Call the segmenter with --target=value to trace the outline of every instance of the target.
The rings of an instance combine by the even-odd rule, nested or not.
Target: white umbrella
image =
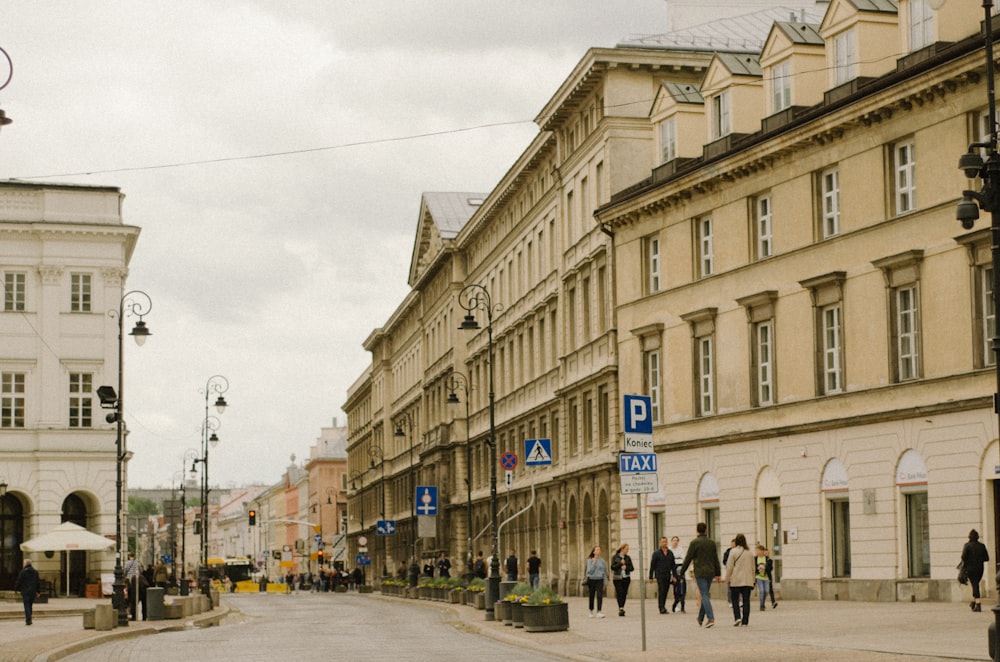
[[[46,533],[20,544],[20,550],[28,552],[61,551],[102,551],[114,546],[114,541],[89,531],[72,522],[65,522]],[[66,562],[66,583],[67,597],[69,593],[69,562],[67,557]]]

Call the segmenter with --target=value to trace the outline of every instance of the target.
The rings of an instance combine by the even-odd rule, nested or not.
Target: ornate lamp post
[[[364,518],[364,505],[363,484],[364,472],[356,470],[352,470],[349,477],[351,486],[350,496],[359,496],[360,524],[359,536],[364,536],[365,529]],[[362,546],[358,544],[358,555],[362,553],[360,549]],[[355,482],[360,480],[360,486]],[[366,582],[367,580],[367,571],[366,574]]]
[[[401,437],[407,436],[409,440],[409,462],[410,464],[408,480],[409,486],[409,500],[411,508],[410,533],[410,560],[411,564],[415,562],[415,553],[417,534],[417,525],[415,509],[415,490],[416,486],[413,476],[414,469],[413,456],[413,424],[412,419],[407,412],[403,412],[396,417],[393,421],[395,428],[394,437]],[[404,422],[407,427],[407,432],[403,432],[402,425]]]
[[[456,391],[460,388],[465,392],[466,449],[466,475],[465,480],[467,488],[467,546],[467,572],[470,576],[474,573],[473,564],[472,513],[471,480],[472,476],[471,459],[471,445],[469,439],[470,397],[470,388],[468,379],[463,373],[453,372],[449,377],[447,384],[450,391],[447,400],[447,404],[460,404]]]
[[[211,394],[216,393],[217,397],[214,404],[219,414],[223,414],[228,404],[223,396],[230,386],[227,378],[221,375],[214,375],[207,380],[205,390],[205,415],[202,427],[202,456],[195,462],[202,462],[201,514],[202,518],[201,535],[201,548],[202,556],[199,577],[202,593],[207,596],[211,597],[211,574],[208,564],[208,541],[209,531],[208,500],[209,496],[208,475],[208,468],[209,446],[214,448],[219,442],[219,438],[215,433],[219,426],[219,420],[209,415],[209,403]]]
[[[129,315],[134,315],[139,318],[129,335],[133,336],[138,346],[142,346],[151,333],[142,318],[151,311],[152,304],[151,299],[145,292],[134,290],[124,294],[120,301],[119,309],[109,311],[107,316],[117,319],[118,333],[118,391],[110,386],[100,386],[97,391],[101,407],[112,410],[106,417],[107,423],[116,423],[116,529],[115,548],[116,560],[115,564],[112,603],[118,614],[118,626],[128,627],[128,614],[124,591],[124,575],[122,555],[122,520],[124,515],[123,498],[123,464],[126,458],[123,422],[124,404],[123,390],[124,319]]]
[[[495,432],[494,348],[493,343],[493,317],[494,307],[489,292],[484,286],[474,283],[464,287],[459,294],[459,305],[468,312],[459,328],[463,330],[477,330],[481,329],[472,311],[483,310],[487,315],[488,369],[489,436],[486,442],[490,448],[490,495],[492,552],[486,598],[486,620],[495,620],[494,605],[499,597],[500,583],[500,573],[497,504],[497,452]]]
[[[381,500],[381,508],[380,517],[384,522],[385,518],[385,482],[384,459],[384,452],[381,446],[374,445],[368,448],[370,459],[370,466],[374,470],[377,457],[382,473],[380,484]],[[383,570],[382,577],[388,576],[387,561],[387,535],[382,535],[383,541]]]

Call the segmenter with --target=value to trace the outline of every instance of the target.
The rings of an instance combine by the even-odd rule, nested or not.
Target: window
[[[26,286],[26,274],[18,272],[4,272],[4,311],[10,312],[25,311]]]
[[[598,387],[598,424],[599,446],[603,448],[607,446],[612,436],[612,432],[610,426],[610,396],[607,386],[603,385]]]
[[[698,261],[699,277],[706,277],[714,274],[713,239],[713,235],[712,220],[708,218],[697,219]]]
[[[831,550],[832,572],[833,577],[851,577],[850,517],[849,499],[829,500],[830,508],[831,536]]]
[[[771,67],[771,73],[770,77],[771,89],[772,113],[776,113],[791,107],[791,85],[790,64],[790,60],[785,60]]]
[[[662,121],[659,125],[660,153],[661,159],[661,163],[666,163],[674,160],[677,156],[676,133],[676,118],[672,117]]]
[[[0,428],[24,428],[25,396],[25,373],[3,372],[0,376]]]
[[[583,452],[591,452],[594,448],[593,425],[593,399],[589,392],[583,399]]]
[[[569,418],[568,424],[569,442],[570,446],[569,455],[580,455],[579,418],[579,409],[576,397],[569,400],[568,412]]]
[[[906,515],[906,530],[908,565],[909,577],[930,577],[930,546],[928,504],[928,495],[925,491],[904,494]]]
[[[980,367],[995,366],[996,358],[991,341],[996,335],[996,312],[993,297],[993,269],[989,266],[982,266],[977,269],[978,277],[978,303],[980,323],[979,325],[981,353]]]
[[[848,29],[834,37],[834,54],[833,85],[837,86],[857,78],[856,46],[855,33],[854,29]]]
[[[91,312],[91,274],[86,274],[75,273],[71,275],[71,312]]]
[[[774,376],[773,336],[774,330],[773,320],[767,320],[753,324],[753,350],[752,363],[754,372],[755,392],[754,404],[759,407],[774,404],[774,392],[773,388]]]
[[[598,268],[597,275],[597,309],[598,332],[603,333],[608,330],[607,291],[608,284],[607,281],[607,268],[603,265]]]
[[[591,318],[591,290],[590,285],[591,281],[589,277],[584,277],[581,282],[582,336],[582,342],[587,343],[592,339]]]
[[[92,426],[92,399],[91,394],[93,390],[91,374],[83,373],[70,373],[69,380],[69,428],[88,428]]]
[[[825,307],[821,310],[822,330],[822,357],[823,375],[821,392],[825,394],[838,393],[843,389],[843,378],[842,373],[843,360],[841,307],[839,303]]]
[[[713,97],[711,101],[711,138],[714,140],[721,138],[730,134],[731,130],[730,125],[730,100],[728,91],[723,91]]]
[[[650,396],[651,404],[651,420],[655,423],[660,422],[660,349],[644,352],[643,359],[644,369],[645,393]]]
[[[714,414],[714,345],[712,336],[696,339],[696,360],[697,390],[698,400],[696,413],[700,416]]]
[[[770,194],[757,197],[753,202],[754,231],[755,243],[755,258],[759,260],[773,255],[772,214],[771,199]]]
[[[915,51],[932,44],[934,40],[934,13],[926,0],[911,0],[908,4],[909,8],[908,27],[909,25],[910,52]]]
[[[893,295],[895,308],[894,313],[895,320],[894,341],[897,357],[897,381],[904,381],[920,377],[919,348],[919,340],[918,293],[916,284],[910,286],[902,287],[895,289]]]
[[[835,167],[820,172],[819,178],[821,218],[820,223],[821,227],[820,236],[825,239],[838,235],[840,231],[839,224],[840,217],[839,200],[840,193],[839,186],[839,169]]]
[[[882,271],[887,285],[888,293],[891,381],[900,382],[919,378],[921,374],[919,287],[919,270],[923,257],[923,250],[911,250],[899,254],[873,261],[872,265]]]
[[[894,194],[895,214],[899,215],[912,211],[915,207],[915,166],[914,145],[913,140],[903,142],[893,145],[892,157],[894,178]]]
[[[576,325],[577,321],[576,302],[576,287],[570,287],[567,291],[566,297],[567,311],[567,325],[566,336],[568,343],[568,350],[571,351],[577,347],[577,340]]]
[[[647,293],[654,293],[660,291],[660,239],[656,236],[649,236],[644,241],[644,262],[646,266],[646,283]]]

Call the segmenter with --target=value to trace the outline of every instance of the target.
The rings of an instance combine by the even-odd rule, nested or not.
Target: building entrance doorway
[[[780,497],[763,499],[765,534],[763,544],[769,548],[773,564],[773,579],[776,586],[780,586],[780,580],[782,573],[782,546]]]

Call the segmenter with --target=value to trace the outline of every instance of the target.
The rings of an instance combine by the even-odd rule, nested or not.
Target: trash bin
[[[164,620],[164,598],[165,590],[160,587],[149,587],[146,591],[146,606],[147,612],[145,615],[147,620],[154,621]]]

